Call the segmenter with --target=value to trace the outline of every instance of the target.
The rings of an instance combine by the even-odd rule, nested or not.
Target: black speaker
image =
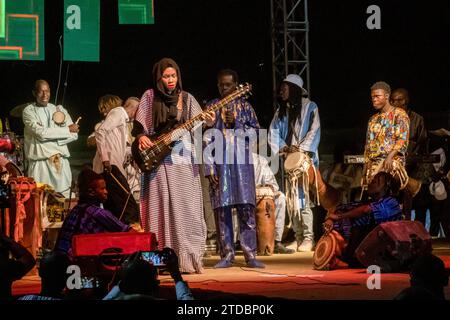
[[[394,221],[380,224],[367,235],[355,251],[356,258],[366,267],[372,265],[376,265],[380,267],[382,272],[395,272],[407,270],[410,268],[415,259],[424,254],[431,253],[432,249],[432,242],[431,237],[422,224],[417,221]]]

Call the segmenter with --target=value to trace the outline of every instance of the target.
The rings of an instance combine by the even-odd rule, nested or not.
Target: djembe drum
[[[313,268],[317,270],[331,270],[336,268],[340,262],[340,258],[345,247],[345,241],[341,234],[335,230],[331,230],[323,235],[318,242],[315,249],[313,259]]]
[[[269,255],[273,254],[275,237],[274,233],[275,231],[275,210],[274,193],[271,187],[265,186],[258,186],[256,189],[256,198],[257,202],[256,209],[256,219],[257,241],[257,253],[260,255]]]

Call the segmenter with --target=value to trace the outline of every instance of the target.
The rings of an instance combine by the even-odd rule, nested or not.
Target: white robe
[[[123,175],[127,177],[124,167],[125,159],[126,161],[127,151],[128,130],[127,128],[128,116],[123,107],[118,107],[110,110],[105,119],[96,130],[95,135],[97,150],[93,163],[93,170],[98,173],[103,173],[103,161],[109,161],[111,165],[116,165]]]
[[[68,197],[72,179],[72,175],[68,159],[70,155],[67,144],[78,139],[78,134],[70,132],[68,126],[72,124],[73,122],[66,109],[60,106],[59,110],[65,114],[65,123],[61,125],[57,125],[52,119],[53,114],[57,111],[57,107],[49,102],[46,107],[37,106],[36,102],[27,106],[23,111],[24,133],[24,143],[25,157],[29,162],[28,171],[28,175],[36,180],[35,181],[51,185],[57,191]]]

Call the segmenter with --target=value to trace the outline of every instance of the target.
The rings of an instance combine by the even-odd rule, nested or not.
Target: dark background
[[[337,143],[352,144],[356,152],[362,149],[368,119],[373,112],[370,101],[370,86],[379,79],[388,82],[392,88],[404,87],[410,90],[412,108],[426,117],[428,129],[448,127],[450,75],[450,3],[444,0],[414,3],[406,0],[366,1],[337,1],[309,0],[311,97],[319,106],[322,128],[321,152],[330,153]],[[57,103],[63,102],[75,120],[81,114],[81,135],[89,134],[100,117],[97,110],[97,101],[100,96],[109,93],[116,94],[124,99],[129,96],[140,96],[151,84],[151,68],[156,61],[165,56],[174,58],[180,65],[184,89],[192,93],[201,104],[217,95],[215,74],[222,68],[232,68],[238,71],[241,80],[251,82],[254,88],[251,99],[262,125],[268,127],[273,114],[272,90],[270,20],[269,0],[230,0],[226,1],[204,0],[155,0],[155,25],[118,25],[117,1],[113,0],[101,0],[100,62],[63,62],[61,83]],[[59,38],[62,33],[63,13],[63,0],[45,0],[45,61],[0,61],[0,115],[3,119],[14,106],[33,100],[31,89],[36,79],[47,79],[51,85],[53,102],[56,95],[60,60]],[[367,30],[367,7],[373,3],[381,7],[381,30]],[[10,118],[13,130],[22,134],[21,119]],[[78,148],[84,148],[84,140],[79,142]],[[67,86],[64,85],[67,74]]]

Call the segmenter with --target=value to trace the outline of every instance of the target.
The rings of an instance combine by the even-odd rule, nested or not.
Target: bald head
[[[43,85],[49,86],[48,82],[46,80],[40,79],[38,81],[37,79],[34,85],[34,91],[36,91]]]
[[[405,111],[408,110],[409,98],[409,94],[407,90],[403,88],[398,88],[393,91],[391,95],[391,102],[394,107],[396,107],[404,109]]]
[[[47,106],[48,103],[50,99],[50,88],[48,82],[45,80],[40,79],[35,82],[34,87],[32,91],[32,93],[35,98],[38,105],[43,107]]]
[[[124,108],[128,115],[130,119],[134,119],[140,102],[139,98],[135,97],[130,97],[125,101],[124,106]]]

